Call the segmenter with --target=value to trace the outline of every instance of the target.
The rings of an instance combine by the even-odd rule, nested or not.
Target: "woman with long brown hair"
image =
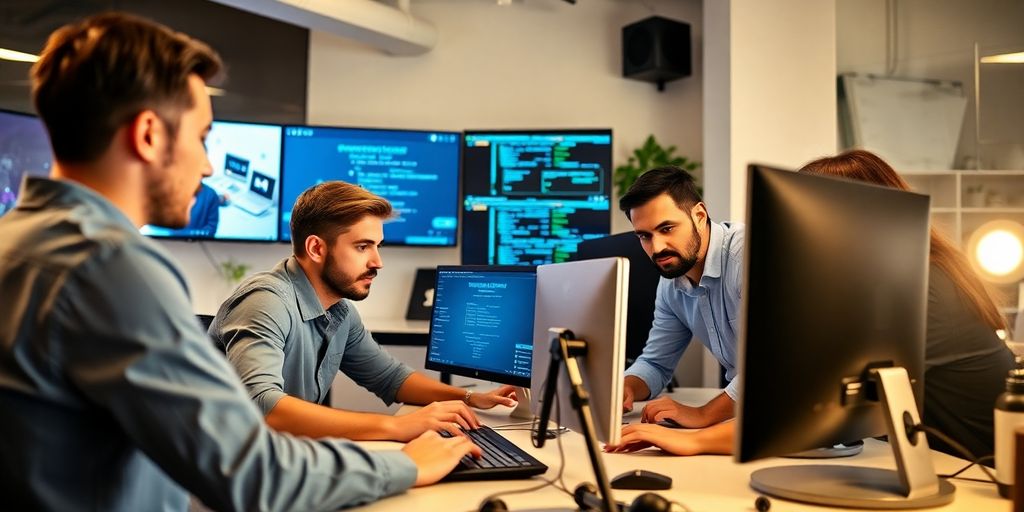
[[[1003,388],[1007,372],[1014,368],[1014,356],[995,332],[1006,329],[1006,323],[988,289],[970,266],[965,256],[933,225],[930,234],[930,259],[927,331],[925,353],[925,374],[924,423],[945,433],[961,443],[978,457],[993,453],[993,405]],[[863,150],[851,150],[834,157],[821,158],[804,166],[799,172],[837,177],[867,182],[903,190],[912,189],[882,158]],[[960,455],[936,438],[929,436],[929,446],[939,450]]]
[[[989,290],[971,268],[964,255],[933,226],[930,233],[930,260],[925,361],[923,422],[953,438],[979,458],[994,452],[993,406],[1004,385],[1007,374],[1014,366],[1014,357],[1004,342],[997,336],[996,331],[1007,327]],[[606,448],[610,451],[633,451],[653,445],[680,456],[707,453],[731,453],[735,424],[727,422],[694,432],[681,432],[654,425],[632,425],[624,429],[621,444]],[[876,184],[902,190],[910,190],[909,185],[881,158],[865,150],[851,150],[832,157],[821,158],[805,165],[799,173],[831,176]],[[928,436],[929,447],[958,456],[963,456],[935,437]]]

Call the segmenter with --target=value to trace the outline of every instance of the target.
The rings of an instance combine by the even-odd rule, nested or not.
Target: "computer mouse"
[[[619,475],[613,478],[610,483],[613,489],[635,490],[663,490],[670,489],[672,485],[672,478],[652,471],[642,470],[634,470]]]
[[[656,423],[656,425],[674,429],[683,428],[683,426],[674,420],[670,418],[664,418]]]

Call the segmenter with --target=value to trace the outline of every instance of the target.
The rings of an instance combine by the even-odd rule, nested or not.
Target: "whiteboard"
[[[968,100],[959,82],[934,80],[894,78],[863,74],[844,74],[839,76],[839,91],[840,107],[847,137],[847,144],[874,152],[899,171],[952,169]]]

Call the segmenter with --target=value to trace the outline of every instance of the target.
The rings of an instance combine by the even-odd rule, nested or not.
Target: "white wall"
[[[706,55],[704,113],[706,121],[704,145],[706,197],[713,219],[743,221],[745,217],[747,163],[756,162],[793,169],[818,156],[834,153],[836,148],[835,27],[835,3],[831,0],[722,0],[706,2],[704,15]]]
[[[311,124],[456,130],[481,128],[610,127],[614,132],[614,161],[617,166],[651,132],[663,142],[678,145],[680,154],[702,159],[702,57],[701,2],[697,0],[661,0],[635,1],[589,0],[573,5],[552,0],[527,0],[504,7],[482,0],[419,0],[411,4],[415,15],[438,26],[439,44],[424,56],[396,58],[339,37],[313,32],[310,45],[308,120]],[[691,23],[694,62],[692,77],[669,83],[662,94],[652,84],[621,78],[620,27],[655,14]],[[459,248],[437,249],[390,247],[384,249],[384,267],[369,298],[357,305],[365,317],[403,317],[416,268],[459,263]],[[197,312],[213,312],[229,291],[196,243],[167,243],[168,248],[183,262]],[[287,245],[208,243],[207,247],[217,259],[232,257],[263,270],[290,253]],[[630,228],[618,212],[613,210],[613,233]]]
[[[976,41],[988,53],[1003,51],[1024,51],[1024,2],[1017,0],[896,0],[897,38],[897,65],[894,75],[900,77],[953,80],[962,82],[969,101],[955,163],[961,168],[966,157],[977,157],[979,153],[975,145],[974,88],[974,46]],[[983,136],[992,142],[981,153],[983,168],[1021,168],[1020,154],[1024,152],[1024,124],[1018,122],[1024,113],[1024,98],[1020,93],[1024,80],[1024,65],[985,65],[986,74],[982,75]],[[837,69],[839,73],[850,72],[885,74],[886,0],[836,0]]]

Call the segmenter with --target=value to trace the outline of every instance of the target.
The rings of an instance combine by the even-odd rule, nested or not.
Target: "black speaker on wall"
[[[659,90],[663,90],[666,82],[689,76],[692,72],[690,24],[658,16],[653,16],[626,26],[622,30],[622,49],[623,77],[656,83]]]

